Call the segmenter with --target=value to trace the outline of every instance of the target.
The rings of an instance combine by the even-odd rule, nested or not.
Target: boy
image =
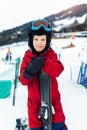
[[[58,83],[56,79],[56,77],[58,77],[64,69],[64,68],[61,62],[58,60],[57,55],[50,46],[51,40],[52,27],[51,23],[46,20],[42,19],[44,20],[39,20],[33,21],[28,34],[28,44],[30,49],[26,51],[21,64],[20,68],[20,72],[19,79],[22,84],[28,86],[28,104],[27,102],[28,110],[28,117],[30,130],[43,130],[43,125],[41,120],[38,115],[41,104],[40,90],[39,87],[39,80],[38,75],[40,71],[42,71],[49,75],[50,79],[51,79],[52,97],[52,104],[54,108],[55,114],[53,114],[52,119],[52,130],[67,130],[65,123],[65,116],[63,112],[61,103],[60,98],[60,94],[58,88]]]

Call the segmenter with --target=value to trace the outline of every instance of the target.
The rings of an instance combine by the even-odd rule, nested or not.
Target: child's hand
[[[26,79],[27,78],[33,78],[34,77],[36,73],[40,71],[45,61],[45,57],[40,57],[36,58],[32,59],[32,60],[28,66],[24,71],[23,73]]]
[[[27,72],[33,75],[39,71],[40,71],[45,61],[45,57],[40,57],[33,59],[30,63],[27,69]]]

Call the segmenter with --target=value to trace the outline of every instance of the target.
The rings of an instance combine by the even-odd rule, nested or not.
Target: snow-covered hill
[[[51,15],[47,17],[44,17],[47,19],[52,22],[53,26],[53,33],[52,33],[54,37],[54,31],[56,31],[56,33],[60,33],[73,32],[83,31],[87,31],[87,4],[80,4],[82,5],[77,5],[62,11],[56,14]],[[1,46],[14,43],[16,42],[17,43],[24,41],[27,41],[27,36],[28,30],[32,21],[27,22],[29,23],[24,23],[23,25],[17,26],[17,27],[2,31],[1,33],[0,31],[0,46]],[[66,35],[67,37],[67,34],[63,34]],[[87,38],[87,35],[86,36]]]
[[[55,27],[53,28],[54,30],[59,31],[65,28],[70,27],[77,25],[82,24],[84,23],[87,17],[87,13],[83,15],[78,17],[77,16],[69,17],[68,17],[64,19],[60,19],[59,21],[59,18],[55,18],[57,19],[52,23],[55,24]]]

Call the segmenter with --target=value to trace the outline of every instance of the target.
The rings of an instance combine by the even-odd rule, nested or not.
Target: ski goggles
[[[41,28],[42,26],[46,32],[47,30],[48,32],[52,30],[52,28],[51,23],[45,20],[39,20],[32,22],[32,26],[31,29],[33,30],[37,30]]]

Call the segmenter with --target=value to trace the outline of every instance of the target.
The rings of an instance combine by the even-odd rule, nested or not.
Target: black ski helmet
[[[44,21],[47,22],[48,25],[49,23],[47,20],[36,20],[36,22],[41,21],[41,22],[38,27],[37,25],[36,28],[32,29],[32,26],[34,26],[33,23],[33,21],[29,29],[28,34],[28,45],[32,51],[32,52],[37,53],[33,46],[33,39],[34,35],[39,35],[37,36],[46,35],[47,42],[46,45],[45,49],[43,51],[49,50],[48,49],[50,46],[51,40],[51,36],[52,26],[50,22],[50,27],[50,28],[45,27],[44,29],[44,26],[46,25],[43,25]],[[50,30],[45,30],[48,29]],[[34,20],[34,22],[35,22],[35,21]],[[42,23],[42,24],[41,25],[41,23]]]

